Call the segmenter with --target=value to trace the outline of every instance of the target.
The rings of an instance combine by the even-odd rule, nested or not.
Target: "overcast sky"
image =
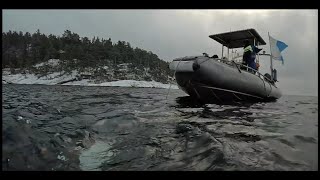
[[[284,94],[309,95],[314,95],[318,96],[318,10],[3,10],[3,33],[10,30],[34,33],[38,28],[42,34],[53,34],[61,36],[66,28],[78,34],[82,37],[86,36],[90,38],[97,36],[101,38],[111,38],[114,43],[120,40],[127,41],[134,47],[138,47],[152,52],[158,55],[162,60],[171,61],[175,58],[184,56],[199,55],[206,51],[210,56],[216,54],[221,55],[221,45],[208,37],[210,35],[230,31],[252,28],[256,29],[257,31],[268,44],[262,48],[269,53],[269,47],[268,32],[276,39],[285,42],[289,47],[282,52],[285,62],[283,66],[278,60],[273,63],[278,72],[278,85]],[[260,70],[263,74],[270,71],[270,58],[260,58],[261,69]]]

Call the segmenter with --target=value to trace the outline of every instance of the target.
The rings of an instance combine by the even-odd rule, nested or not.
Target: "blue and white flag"
[[[271,55],[273,59],[277,60],[282,61],[282,64],[284,64],[284,61],[282,56],[281,53],[284,49],[288,47],[289,46],[284,43],[284,42],[277,40],[273,38],[269,35],[269,39]]]

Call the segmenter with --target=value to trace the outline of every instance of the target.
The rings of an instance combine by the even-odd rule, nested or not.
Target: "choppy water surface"
[[[2,164],[3,170],[91,170],[95,171],[108,170],[318,170],[318,98],[305,96],[284,96],[275,102],[231,105],[197,104],[180,90],[170,90],[167,100],[168,89],[142,88],[57,86],[33,85],[3,85],[2,94],[2,117],[3,121],[2,142]]]

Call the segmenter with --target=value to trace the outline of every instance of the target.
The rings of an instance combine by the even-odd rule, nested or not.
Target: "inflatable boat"
[[[211,35],[209,37],[222,44],[222,54],[220,59],[217,55],[210,57],[205,53],[201,56],[190,56],[174,59],[169,66],[172,71],[174,71],[174,76],[179,88],[189,95],[202,101],[226,102],[233,101],[272,101],[281,97],[281,90],[276,86],[277,79],[276,74],[276,70],[271,68],[271,75],[267,73],[263,75],[258,71],[247,66],[242,63],[242,56],[235,57],[229,58],[229,49],[239,48],[243,48],[244,41],[249,41],[256,46],[260,46],[266,44],[259,34],[253,29],[244,30]],[[226,57],[223,56],[224,47],[228,48],[228,52]],[[264,54],[257,54],[257,56],[261,55],[272,56],[269,54]]]

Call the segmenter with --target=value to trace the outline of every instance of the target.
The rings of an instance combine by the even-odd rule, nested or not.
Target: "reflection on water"
[[[79,157],[80,161],[80,166],[82,170],[89,171],[94,171],[101,170],[100,167],[103,162],[108,161],[113,154],[111,150],[110,152],[109,150],[111,147],[111,145],[109,143],[101,141],[96,141],[91,147],[83,151]]]

